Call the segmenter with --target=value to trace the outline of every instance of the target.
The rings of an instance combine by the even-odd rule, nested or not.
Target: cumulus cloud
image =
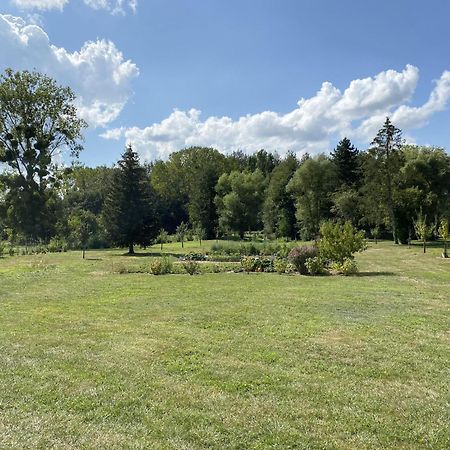
[[[201,111],[194,109],[183,111],[176,110],[161,122],[152,124],[144,128],[119,128],[108,130],[101,136],[106,139],[124,139],[135,147],[145,159],[167,158],[170,153],[185,147],[197,145],[215,147],[226,152],[240,149],[246,152],[252,152],[263,148],[283,154],[290,150],[301,154],[306,152],[313,153],[330,151],[337,139],[345,135],[362,142],[369,143],[388,115],[392,117],[394,123],[406,131],[424,126],[433,114],[445,108],[450,96],[450,72],[444,72],[431,93],[428,101],[420,107],[409,106],[419,79],[419,69],[408,64],[402,72],[388,70],[368,78],[353,80],[343,92],[328,82],[324,82],[315,95],[308,99],[302,98],[295,109],[285,114],[269,111],[244,116],[234,120],[229,117],[215,117],[201,118]]]
[[[62,10],[66,3],[70,0],[12,0],[12,3],[16,6],[22,9],[29,9],[48,10],[55,9]]]
[[[84,4],[96,10],[105,10],[113,14],[125,14],[127,8],[136,13],[138,0],[84,0]],[[14,5],[22,9],[27,9],[48,10],[57,9],[61,11],[68,2],[70,0],[11,0]]]
[[[47,34],[40,26],[28,23],[20,18],[8,15],[0,15],[0,40],[2,44],[2,50],[0,54],[0,67],[11,67],[16,70],[31,69],[36,69],[53,77],[60,83],[71,86],[77,94],[77,105],[81,114],[91,126],[104,126],[116,119],[132,94],[131,82],[139,73],[137,66],[129,60],[125,60],[123,55],[111,41],[101,40],[86,42],[80,50],[72,53],[63,48],[52,45]]]
[[[84,0],[84,3],[94,9],[99,10],[105,10],[109,12],[114,15],[119,14],[125,14],[125,8],[128,7],[131,11],[135,13],[137,8],[137,0],[127,0],[129,1],[121,0]]]

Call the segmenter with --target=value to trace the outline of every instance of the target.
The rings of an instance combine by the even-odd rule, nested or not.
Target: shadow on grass
[[[94,258],[86,257],[85,260],[92,261],[101,261],[104,259],[100,258]]]
[[[353,276],[358,277],[367,277],[386,276],[393,276],[397,275],[393,272],[385,271],[366,271],[364,272],[358,272],[353,275]]]
[[[116,256],[135,257],[139,257],[137,258],[144,257],[153,257],[172,256],[178,258],[182,256],[185,256],[181,253],[160,252],[155,252],[137,253],[131,254],[127,252]]]

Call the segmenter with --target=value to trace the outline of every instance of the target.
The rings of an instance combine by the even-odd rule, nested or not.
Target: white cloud
[[[450,96],[450,72],[444,72],[430,95],[429,99],[423,106],[413,107],[408,105],[415,91],[419,77],[419,70],[415,67],[408,64],[402,72],[388,70],[373,77],[352,81],[343,93],[329,82],[325,82],[313,97],[299,100],[296,108],[286,114],[281,114],[270,111],[244,116],[236,120],[229,117],[209,117],[202,120],[200,111],[196,109],[185,111],[175,110],[168,118],[144,128],[120,128],[109,130],[101,135],[106,139],[124,139],[135,147],[145,159],[166,158],[172,152],[191,145],[211,146],[227,152],[239,149],[250,152],[263,148],[270,151],[277,151],[282,154],[290,150],[300,154],[305,152],[314,153],[331,150],[337,139],[346,135],[353,139],[369,143],[383,123],[386,116],[391,116],[394,123],[405,131],[425,125],[430,117],[436,112],[445,108]]]
[[[139,73],[137,66],[129,60],[125,60],[122,54],[111,41],[99,40],[92,42],[86,42],[80,50],[72,53],[63,48],[52,45],[48,36],[42,28],[36,25],[26,23],[22,18],[6,15],[0,15],[0,40],[2,44],[2,50],[0,54],[0,68],[11,67],[16,70],[31,69],[37,69],[55,78],[59,83],[71,86],[77,95],[77,104],[81,114],[91,126],[104,126],[116,119],[132,94],[131,82]]]
[[[70,0],[12,0],[12,3],[16,6],[22,9],[29,9],[48,10],[55,9],[62,10],[66,4]]]
[[[84,0],[84,3],[94,9],[99,10],[105,10],[109,12],[114,15],[121,14],[125,14],[125,6],[127,6],[134,14],[137,9],[137,0],[127,0],[129,1],[121,0]]]
[[[127,6],[133,13],[136,13],[138,0],[84,0],[84,4],[96,10],[105,10],[114,15],[119,14],[125,14]],[[70,0],[10,0],[14,5],[22,9],[29,9],[46,10],[57,9],[62,11],[64,7]]]

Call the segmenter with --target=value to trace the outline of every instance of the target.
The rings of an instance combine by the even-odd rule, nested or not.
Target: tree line
[[[268,237],[307,240],[316,238],[322,221],[330,219],[348,221],[374,238],[390,237],[397,243],[404,243],[425,233],[430,237],[437,236],[450,215],[450,158],[443,148],[406,145],[398,128],[387,117],[368,149],[360,151],[345,137],[329,154],[305,155],[299,158],[291,151],[283,157],[263,150],[249,155],[240,150],[227,155],[214,148],[192,147],[172,153],[167,160],[141,164],[136,152],[129,146],[114,167],[85,167],[75,160],[81,149],[83,130],[87,124],[76,115],[73,92],[40,73],[7,71],[0,78],[0,164],[3,169],[0,176],[0,238],[16,242],[48,242],[59,239],[77,247],[126,246],[132,254],[135,245],[145,246],[164,239],[167,234],[178,234],[181,240],[189,230],[201,239],[234,234],[242,238],[247,231],[260,232]],[[67,150],[74,160],[69,167],[62,167],[59,152]]]

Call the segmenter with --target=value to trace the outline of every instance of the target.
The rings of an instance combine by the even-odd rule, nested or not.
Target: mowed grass
[[[148,264],[150,257],[122,257],[120,251],[90,251],[84,262],[79,252],[0,258],[0,448],[267,449],[381,449],[450,448],[450,332],[450,261],[440,258],[440,249],[432,248],[424,255],[419,247],[398,247],[382,242],[357,257],[361,271],[358,277],[314,277],[224,273],[193,276],[113,273],[114,264]],[[164,247],[167,252],[178,253],[179,244]]]

